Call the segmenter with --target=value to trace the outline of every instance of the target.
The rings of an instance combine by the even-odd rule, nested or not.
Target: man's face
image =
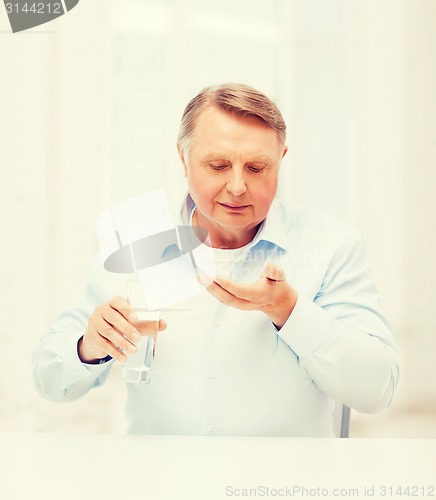
[[[277,133],[257,117],[242,118],[219,110],[212,106],[207,108],[199,115],[191,145],[187,157],[179,150],[187,179],[189,191],[197,207],[197,223],[209,232],[213,246],[235,248],[245,245],[254,237],[258,226],[266,217],[277,190],[279,166],[287,148],[280,146]]]

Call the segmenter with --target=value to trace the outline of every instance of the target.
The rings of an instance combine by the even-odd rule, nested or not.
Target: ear
[[[282,156],[282,160],[283,159],[288,151],[288,146],[285,146]]]
[[[178,153],[184,169],[185,177],[187,177],[187,167],[185,159],[184,153],[179,143],[178,142],[177,147]]]

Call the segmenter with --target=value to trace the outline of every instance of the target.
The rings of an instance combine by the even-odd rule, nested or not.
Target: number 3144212
[[[38,3],[26,3],[22,5],[15,3],[5,3],[7,14],[17,13],[17,14],[21,13],[25,14],[29,13],[36,14],[62,14],[63,10],[60,2],[53,3],[49,2],[44,3],[40,2]]]

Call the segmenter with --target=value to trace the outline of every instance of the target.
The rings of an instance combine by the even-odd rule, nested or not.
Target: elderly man
[[[334,436],[333,412],[337,402],[364,412],[376,412],[390,405],[398,375],[391,329],[380,311],[378,295],[371,280],[361,237],[355,230],[329,216],[314,211],[296,210],[290,213],[275,199],[280,164],[287,151],[285,123],[276,105],[259,91],[245,85],[233,84],[207,88],[189,102],[183,115],[178,141],[178,149],[189,190],[180,213],[180,223],[207,229],[208,238],[199,246],[212,251],[218,275],[198,277],[204,285],[203,292],[185,300],[184,311],[168,311],[158,325],[160,331],[153,382],[149,385],[129,384],[126,410],[130,433],[214,435],[300,436]],[[74,400],[104,382],[115,360],[122,362],[135,350],[139,335],[128,303],[111,283],[111,278],[97,260],[92,268],[84,298],[78,306],[64,313],[41,340],[35,351],[34,370],[36,385],[43,396],[55,400]],[[141,334],[151,334],[154,327],[151,323]]]

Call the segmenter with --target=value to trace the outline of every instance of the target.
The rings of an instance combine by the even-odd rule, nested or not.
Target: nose
[[[226,185],[226,188],[228,192],[235,196],[239,196],[245,193],[247,190],[246,182],[242,171],[236,168],[232,168],[229,174],[229,178]]]

